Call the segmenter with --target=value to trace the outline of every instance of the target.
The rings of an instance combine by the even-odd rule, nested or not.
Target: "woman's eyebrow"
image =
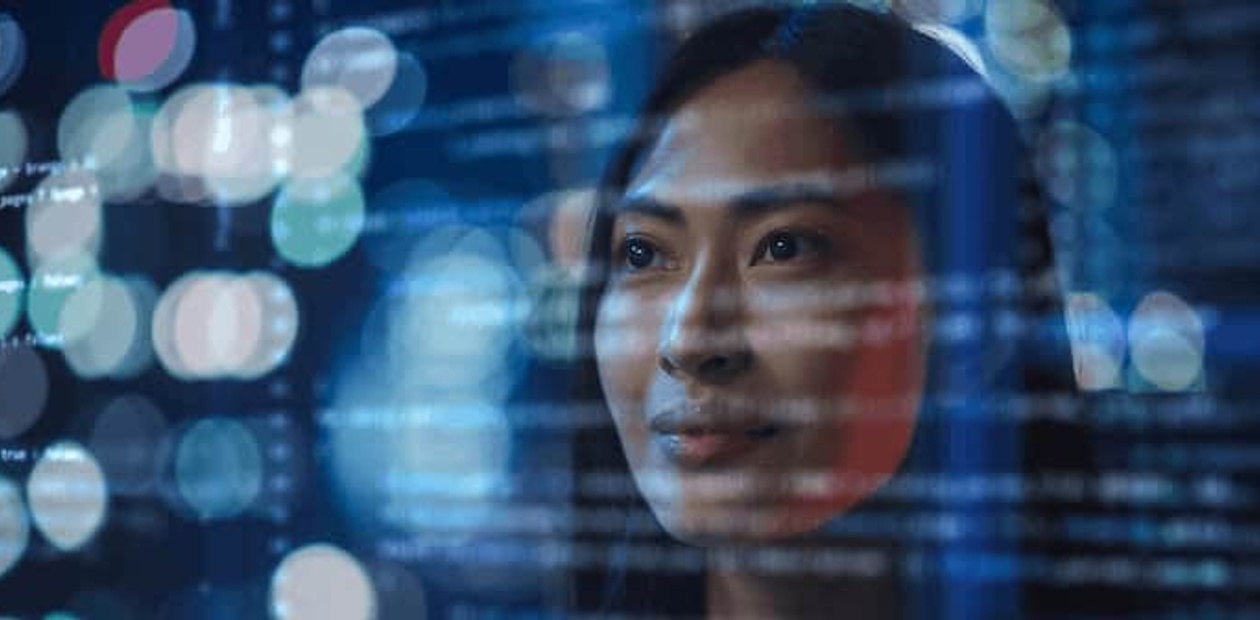
[[[730,201],[735,219],[746,220],[755,219],[786,207],[804,204],[820,204],[844,208],[846,203],[832,188],[812,183],[791,183],[754,188],[733,197]]]
[[[614,212],[615,218],[630,213],[643,215],[662,220],[675,225],[685,225],[685,216],[680,208],[674,205],[664,202],[646,194],[633,194],[625,197],[617,203]]]
[[[747,189],[725,200],[736,220],[752,220],[784,208],[804,204],[821,204],[843,208],[846,203],[831,187],[814,183],[791,182]],[[615,205],[614,216],[619,217],[626,214],[637,214],[662,220],[673,225],[686,225],[686,216],[678,206],[661,200],[646,193],[636,193],[625,197]]]

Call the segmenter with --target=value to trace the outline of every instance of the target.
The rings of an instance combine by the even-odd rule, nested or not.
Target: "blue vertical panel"
[[[1008,378],[995,370],[994,338],[990,326],[993,313],[985,288],[988,275],[995,269],[1010,265],[1009,257],[1018,246],[1015,223],[1019,206],[1016,193],[1017,156],[1010,146],[1015,137],[1005,134],[989,109],[963,106],[949,112],[940,145],[941,159],[942,242],[940,261],[942,278],[967,282],[966,293],[939,306],[937,340],[945,339],[941,361],[944,427],[943,471],[949,479],[1018,471],[1020,450],[1017,428],[989,412],[989,408],[1002,391],[1010,388]],[[960,540],[944,543],[942,617],[954,619],[1018,617],[1018,585],[1007,575],[994,576],[995,562],[985,558],[1011,557],[1016,541],[1002,539],[1000,533],[984,529],[999,510],[990,506],[965,504],[946,498],[941,512],[958,520],[966,534]]]

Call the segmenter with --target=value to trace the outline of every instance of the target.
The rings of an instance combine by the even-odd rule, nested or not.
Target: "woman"
[[[898,564],[899,536],[846,537],[844,522],[891,505],[880,492],[897,472],[1019,467],[1010,448],[970,461],[923,413],[925,398],[939,392],[972,396],[1023,379],[1016,352],[987,341],[997,303],[983,287],[996,273],[1015,278],[1047,273],[1048,257],[1043,234],[1025,235],[1021,226],[1039,227],[1040,213],[1021,216],[1017,136],[1010,117],[976,72],[941,44],[888,17],[841,5],[823,9],[758,9],[729,15],[699,30],[674,53],[646,104],[639,129],[609,169],[588,234],[589,287],[584,291],[579,331],[594,353],[583,384],[586,398],[607,404],[617,436],[594,432],[579,439],[579,466],[588,472],[628,468],[654,519],[670,537],[704,551],[706,574],[636,581],[631,568],[607,582],[619,608],[710,613],[718,617],[835,617],[842,607],[855,617],[899,617],[908,611],[897,569],[861,570],[863,556]],[[765,559],[767,548],[822,566],[818,549],[846,549],[828,570],[777,570]],[[649,538],[629,527],[616,544],[632,546]],[[977,434],[999,441],[1004,430],[976,427]],[[607,494],[580,500],[586,508],[610,501]],[[579,599],[592,594],[592,580],[578,584]]]

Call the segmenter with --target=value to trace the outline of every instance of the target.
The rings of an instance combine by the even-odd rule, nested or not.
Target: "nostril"
[[[722,381],[727,380],[738,374],[751,364],[751,355],[743,352],[734,353],[710,354],[691,357],[676,358],[668,355],[663,355],[658,358],[658,365],[665,373],[678,378],[687,377],[704,381]]]
[[[725,381],[749,366],[752,356],[741,330],[725,329],[719,332],[706,328],[692,328],[685,330],[673,330],[661,342],[658,349],[658,366],[667,374],[680,379],[687,378],[704,381]]]
[[[666,356],[658,356],[658,365],[666,374],[673,375],[679,370],[678,364],[676,364]]]
[[[729,354],[714,355],[705,359],[696,370],[698,375],[712,379],[721,379],[729,377],[739,372],[748,365],[749,355],[742,353],[727,353]]]

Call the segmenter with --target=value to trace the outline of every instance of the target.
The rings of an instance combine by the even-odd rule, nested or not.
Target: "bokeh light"
[[[494,393],[508,388],[512,373],[507,372],[508,348],[527,311],[522,285],[509,265],[500,243],[485,231],[468,228],[445,253],[429,253],[418,247],[415,261],[403,275],[409,287],[404,308],[394,316],[393,334],[388,343],[392,353],[390,357],[407,368],[408,380],[425,390],[449,393]]]
[[[142,395],[130,394],[110,399],[93,422],[88,439],[88,448],[97,458],[113,493],[127,496],[146,495],[154,491],[162,465],[157,448],[168,441],[168,425],[162,413],[152,401]]]
[[[155,183],[154,188],[158,197],[169,202],[180,204],[205,204],[210,202],[210,195],[205,183],[201,178],[171,174],[164,174],[159,176]]]
[[[191,15],[186,11],[160,5],[135,16],[119,13],[107,26],[100,45],[101,61],[104,78],[116,80],[130,90],[141,92],[157,91],[175,81],[190,64],[196,44],[196,29]]]
[[[274,273],[258,271],[245,274],[243,281],[262,308],[262,321],[258,338],[241,362],[229,370],[233,375],[243,380],[254,380],[270,372],[289,359],[299,332],[300,316],[296,298],[287,282]]]
[[[518,218],[521,225],[533,235],[545,240],[547,255],[554,266],[574,274],[580,270],[585,260],[584,256],[588,218],[596,203],[596,190],[589,188],[552,191],[532,200],[523,207]]]
[[[15,111],[0,111],[0,192],[6,189],[21,176],[21,167],[26,160],[29,143],[29,138],[26,126],[22,119]]]
[[[278,119],[270,110],[262,106],[254,92],[246,88],[228,84],[191,87],[167,113],[162,122],[170,121],[169,128],[165,125],[153,135],[156,143],[160,143],[164,154],[159,159],[167,171],[176,175],[201,179],[218,204],[235,205],[249,203],[266,195],[277,185],[281,176],[275,163],[278,157],[271,139]]]
[[[70,295],[100,276],[95,258],[88,254],[79,254],[68,258],[45,261],[38,266],[32,275],[27,291],[27,315],[30,325],[41,338],[55,342],[65,341],[62,329],[68,326],[73,333],[85,333],[90,326],[63,322],[62,314]],[[77,313],[74,318],[84,318],[82,313]]]
[[[170,200],[187,204],[210,203],[227,206],[251,204],[269,195],[285,180],[333,183],[342,176],[356,178],[365,171],[371,152],[363,106],[353,93],[338,85],[312,85],[292,101],[284,91],[272,85],[245,86],[227,83],[189,85],[168,98],[153,117],[148,137],[155,169],[161,174],[156,183],[159,194]],[[419,101],[396,101],[380,115],[383,130],[393,131],[391,123],[404,125],[414,113]],[[399,96],[410,97],[423,89],[424,77],[407,68],[407,85],[399,83]]]
[[[100,72],[107,79],[114,79],[117,72],[116,67],[116,50],[126,31],[138,18],[155,9],[169,7],[169,0],[133,0],[120,6],[110,14],[103,27],[97,43],[97,54],[96,58]]]
[[[965,62],[978,74],[987,78],[990,74],[983,54],[974,41],[957,29],[946,25],[935,23],[919,23],[914,26],[915,30],[932,38],[944,45]]]
[[[351,555],[332,545],[318,543],[305,546],[288,554],[276,569],[271,581],[270,595],[271,617],[280,620],[366,620],[376,617],[377,601],[373,585],[362,565]]]
[[[995,59],[1011,74],[1033,82],[1048,82],[1064,76],[1069,69],[1072,53],[1072,38],[1069,28],[1055,7],[1046,0],[1011,0],[987,3],[984,17],[986,40]]]
[[[97,85],[82,91],[65,108],[58,124],[57,145],[63,159],[72,166],[83,166],[93,172],[100,199],[121,202],[136,198],[153,183],[157,174],[147,140],[153,115],[147,108],[136,108],[125,90],[113,85]]]
[[[997,59],[987,36],[979,35],[975,40],[983,58],[986,71],[985,78],[994,91],[1016,118],[1021,121],[1035,121],[1043,117],[1052,101],[1058,85],[1056,81],[1035,82],[1012,73]]]
[[[528,320],[522,326],[522,337],[534,355],[541,359],[573,361],[580,353],[577,331],[580,297],[577,292],[580,284],[571,273],[557,269],[549,269],[538,273],[530,280],[529,290],[531,296]]]
[[[61,315],[61,332],[64,338],[63,351],[68,365],[80,378],[89,379],[105,377],[130,378],[143,371],[151,360],[150,319],[156,296],[151,283],[139,278],[127,279],[104,275],[92,280],[72,293],[67,299]]]
[[[7,346],[0,349],[0,394],[5,395],[0,401],[0,438],[13,439],[29,429],[44,411],[49,391],[49,380],[46,367],[40,355],[33,348],[20,346]]]
[[[122,157],[132,145],[133,137],[139,132],[131,100],[125,90],[113,85],[97,85],[86,89],[74,97],[64,109],[58,125],[57,138],[58,149],[63,159],[97,169],[105,169]]]
[[[578,308],[577,281],[585,219],[594,194],[592,190],[571,190],[549,193],[525,206],[518,217],[519,227],[509,233],[508,246],[514,267],[525,283],[529,298],[528,318],[520,325],[520,336],[536,357],[553,360],[571,360],[576,352],[578,342],[576,326]],[[554,256],[558,253],[566,254],[567,264]],[[546,251],[538,239],[544,239],[551,249]],[[562,232],[567,226],[572,228],[571,235]],[[559,222],[563,218],[572,220],[568,222]]]
[[[152,335],[153,348],[162,364],[171,375],[184,380],[234,377],[247,380],[255,379],[274,369],[288,358],[296,339],[299,322],[297,303],[288,284],[276,275],[265,272],[253,272],[243,275],[221,272],[199,271],[185,275],[172,284],[162,295],[153,314]]]
[[[1119,387],[1125,352],[1125,326],[1119,316],[1101,295],[1090,292],[1074,292],[1068,294],[1066,302],[1066,319],[1075,376],[1078,385],[1082,390],[1093,391],[1110,389]]]
[[[159,175],[157,186],[159,194],[171,201],[188,204],[209,200],[209,192],[196,170],[184,170],[176,156],[177,145],[180,149],[186,148],[177,143],[191,138],[184,136],[177,136],[175,128],[177,121],[182,118],[186,107],[192,102],[200,99],[205,91],[214,87],[206,84],[193,84],[180,89],[163,101],[152,121],[149,135],[150,147],[154,163]]]
[[[255,435],[240,422],[225,418],[208,418],[196,422],[183,433],[176,448],[174,468],[175,484],[179,495],[198,518],[205,520],[227,519],[241,514],[256,500],[262,488],[263,480],[262,450]]]
[[[171,284],[160,296],[154,310],[151,326],[151,336],[154,351],[161,366],[173,377],[186,380],[192,378],[175,349],[174,332],[175,312],[185,293],[198,279],[205,272],[193,272],[180,277]]]
[[[175,308],[172,327],[173,345],[185,371],[195,377],[213,377],[222,375],[233,361],[239,363],[241,349],[247,349],[250,340],[256,339],[260,320],[260,310],[246,287],[241,286],[229,273],[207,272],[197,277],[185,292]]]
[[[240,277],[233,277],[218,284],[215,291],[210,314],[205,323],[209,327],[205,331],[208,340],[204,343],[212,352],[210,356],[214,361],[208,374],[230,374],[247,362],[259,346],[262,336],[264,317],[263,303],[252,287]],[[177,320],[177,346],[186,340],[179,330],[180,324]],[[196,308],[196,303],[189,299],[190,310]]]
[[[1166,291],[1156,291],[1145,296],[1138,305],[1130,318],[1128,330],[1130,352],[1134,365],[1141,377],[1161,391],[1182,391],[1194,387],[1203,371],[1205,337],[1203,322],[1193,308],[1178,296]]]
[[[567,31],[552,36],[538,44],[519,53],[513,63],[513,78],[518,98],[523,105],[536,113],[555,116],[573,115],[598,111],[608,103],[612,94],[611,72],[607,51],[602,42],[582,32]]]
[[[415,418],[401,417],[405,426],[388,434],[381,443],[387,459],[384,497],[374,506],[385,523],[409,534],[416,543],[437,546],[463,543],[472,538],[494,517],[499,495],[505,482],[511,444],[510,429],[502,408],[494,403],[469,398],[447,402],[436,399],[416,401],[427,405],[398,408],[399,412],[417,413]],[[337,437],[337,448],[365,451],[369,444],[348,445],[343,437]],[[360,477],[357,482],[362,485],[370,479]]]
[[[120,379],[134,378],[149,369],[154,359],[154,352],[151,338],[153,313],[158,300],[158,292],[153,282],[143,276],[133,275],[122,278],[123,283],[126,287],[136,310],[138,326],[130,347],[122,359],[109,370],[108,375]]]
[[[312,268],[325,266],[343,255],[352,247],[364,230],[366,211],[364,196],[357,181],[345,175],[338,175],[328,179],[298,180],[287,182],[277,197],[273,208],[270,227],[272,240],[279,255],[288,262],[299,267]]]
[[[702,10],[701,3],[690,0],[667,0],[663,8],[664,25],[674,38],[678,40],[684,39],[697,27],[705,21],[706,11]]]
[[[27,45],[24,32],[16,20],[7,13],[0,13],[0,95],[5,94],[16,82],[21,75],[25,66],[27,57]]]
[[[17,564],[25,552],[29,542],[30,522],[18,486],[6,478],[0,477],[0,578]]]
[[[103,213],[96,175],[86,170],[75,168],[48,176],[39,185],[25,213],[25,227],[28,253],[32,263],[38,265],[50,261],[62,261],[84,254],[95,255],[99,249],[103,231]]]
[[[1095,343],[1089,342],[1084,342],[1072,346],[1073,368],[1075,377],[1079,388],[1086,391],[1098,391],[1117,388],[1120,384],[1122,358],[1118,357],[1111,351]]]
[[[128,143],[126,152],[108,167],[96,169],[96,174],[101,193],[105,201],[118,204],[127,203],[138,199],[155,184],[159,174],[153,159],[150,143],[148,138],[156,111],[151,102],[136,107],[133,119],[136,129]]]
[[[889,0],[889,8],[910,22],[919,23],[957,23],[978,16],[984,7],[984,0]]]
[[[393,85],[399,66],[399,55],[390,39],[379,31],[364,27],[354,26],[332,32],[325,36],[312,48],[303,66],[301,77],[301,85],[304,90],[330,86],[338,87],[352,94],[358,101],[362,109],[366,110],[382,99]]]
[[[510,264],[520,279],[526,282],[530,282],[541,273],[552,268],[546,252],[536,238],[528,232],[518,227],[513,227],[507,231],[506,245],[510,259]]]
[[[1119,167],[1115,150],[1103,136],[1086,125],[1071,121],[1059,121],[1037,138],[1035,149],[1035,171],[1049,193],[1063,205],[1079,212],[1104,211],[1112,205],[1118,183]]]
[[[428,91],[428,75],[423,65],[411,53],[403,53],[398,56],[397,67],[393,82],[381,98],[366,111],[368,125],[372,136],[384,136],[393,134],[402,130],[415,118],[424,102]]]
[[[108,498],[108,492],[104,475],[94,456],[78,443],[63,441],[50,446],[43,451],[31,472],[27,484],[27,495],[34,524],[49,542],[63,551],[78,550],[93,537],[105,520]]]
[[[106,304],[117,304],[120,297],[126,298],[125,288],[114,278],[106,274],[100,274],[72,290],[66,298],[59,315],[59,326],[57,331],[62,338],[61,347],[73,345],[85,340],[104,317]],[[134,331],[134,324],[129,330]]]
[[[360,359],[345,370],[338,381],[333,408],[323,415],[332,451],[334,479],[361,528],[406,532],[413,540],[436,546],[458,544],[476,533],[494,513],[506,474],[512,435],[502,406],[520,373],[519,354],[513,346],[526,310],[525,293],[500,241],[488,231],[466,227],[448,227],[434,230],[416,245],[410,265],[400,271],[398,288],[371,310],[361,338]]]
[[[1141,332],[1131,345],[1134,365],[1143,378],[1162,390],[1169,391],[1181,391],[1191,388],[1201,373],[1203,362],[1202,352],[1194,347],[1192,343],[1182,334],[1176,330],[1157,327]]]
[[[567,190],[556,197],[555,208],[550,219],[551,224],[548,230],[548,244],[553,260],[567,270],[574,273],[579,271],[584,261],[585,229],[588,218],[596,203],[596,193],[594,189]]]
[[[20,317],[26,286],[26,282],[20,268],[8,252],[0,247],[0,341],[6,338]]]
[[[320,86],[305,90],[294,100],[289,159],[289,175],[298,180],[327,180],[342,175],[357,176],[365,169],[370,148],[362,107],[355,95],[337,86]]]
[[[226,87],[216,90],[218,105],[214,118],[217,127],[205,150],[203,165],[194,172],[203,177],[211,194],[219,204],[245,204],[258,200],[271,193],[283,177],[287,165],[283,149],[286,145],[276,143],[277,132],[286,131],[288,99],[265,98],[259,90],[237,87]],[[180,133],[175,139],[183,139]]]
[[[267,169],[273,181],[269,189],[274,189],[290,172],[292,167],[294,118],[294,102],[287,92],[274,85],[262,84],[249,87],[251,92],[263,117],[264,130],[266,135]],[[261,176],[262,167],[253,169]]]

